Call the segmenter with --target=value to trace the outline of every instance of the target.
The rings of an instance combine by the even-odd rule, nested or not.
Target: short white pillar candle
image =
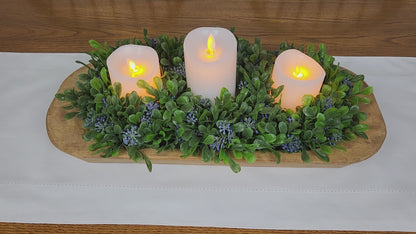
[[[147,96],[146,90],[139,88],[136,84],[138,80],[143,80],[153,87],[156,87],[152,79],[156,76],[160,76],[159,59],[157,53],[153,48],[146,46],[129,44],[121,46],[114,51],[107,59],[107,65],[112,85],[116,82],[121,83],[122,91],[121,96],[125,96],[125,94],[135,91],[137,92],[139,96]]]
[[[321,65],[313,59],[300,51],[295,49],[290,49],[283,52],[276,58],[273,70],[272,77],[274,83],[273,87],[276,88],[284,84],[284,88],[281,94],[281,107],[285,109],[290,108],[288,109],[296,110],[296,106],[302,105],[302,97],[307,94],[315,96],[320,92],[325,76],[325,72]]]
[[[221,90],[224,86],[233,95],[235,94],[236,78],[237,45],[237,41],[234,35],[227,29],[216,27],[201,27],[195,29],[188,33],[184,41],[184,52],[186,76],[187,84],[195,95],[200,95],[204,98],[208,98],[212,100],[216,97],[220,95]]]

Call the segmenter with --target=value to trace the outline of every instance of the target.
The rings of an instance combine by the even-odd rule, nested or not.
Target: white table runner
[[[83,54],[0,53],[1,86],[0,101],[0,222],[7,222],[119,224],[145,224],[290,229],[383,230],[416,231],[416,150],[415,146],[416,120],[416,58],[370,57],[336,57],[342,66],[366,77],[366,82],[374,88],[374,92],[387,126],[387,137],[379,152],[368,160],[342,168],[273,168],[243,167],[240,173],[234,174],[228,166],[203,166],[153,165],[153,172],[149,174],[144,164],[106,164],[88,163],[64,153],[55,148],[48,139],[45,124],[47,110],[61,82],[80,66],[75,60],[88,61],[88,56]]]

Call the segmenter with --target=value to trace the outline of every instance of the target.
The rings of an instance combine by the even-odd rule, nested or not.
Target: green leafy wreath
[[[124,147],[131,159],[137,162],[144,160],[150,172],[153,168],[149,158],[139,150],[150,147],[160,152],[178,149],[184,154],[180,157],[200,156],[204,162],[223,162],[229,165],[234,172],[238,172],[242,169],[234,159],[245,159],[249,164],[256,161],[255,151],[272,152],[276,157],[276,163],[280,162],[280,152],[301,152],[301,158],[306,164],[311,160],[308,151],[313,151],[320,160],[329,162],[329,155],[334,148],[345,150],[339,143],[356,139],[356,136],[367,139],[368,124],[359,123],[367,118],[366,113],[360,111],[359,102],[369,104],[370,99],[364,96],[372,93],[372,87],[363,88],[364,76],[351,73],[334,64],[334,58],[326,53],[325,45],[321,44],[316,52],[313,45],[297,48],[314,59],[324,68],[326,75],[321,91],[317,96],[305,95],[302,100],[304,104],[293,110],[283,110],[276,101],[284,87],[272,88],[271,74],[276,56],[281,52],[296,47],[286,42],[281,43],[278,51],[263,50],[259,39],[255,39],[254,44],[242,38],[236,36],[238,42],[237,57],[237,87],[235,97],[226,89],[222,89],[214,104],[208,99],[193,94],[186,84],[183,46],[184,36],[170,38],[165,34],[154,39],[149,37],[145,28],[143,41],[138,39],[127,39],[118,41],[114,47],[91,40],[89,44],[95,49],[87,54],[91,55],[90,65],[77,61],[88,68],[88,73],[80,75],[75,88],[56,94],[56,98],[71,103],[63,108],[72,111],[65,114],[65,119],[70,119],[76,116],[83,121],[82,127],[87,130],[83,135],[84,141],[94,141],[88,148],[104,157],[116,157]],[[156,50],[159,56],[163,76],[154,78],[155,88],[140,79],[136,84],[145,89],[151,96],[139,97],[135,91],[121,97],[121,83],[111,84],[106,63],[107,57],[118,47],[126,44],[135,44],[151,46]]]

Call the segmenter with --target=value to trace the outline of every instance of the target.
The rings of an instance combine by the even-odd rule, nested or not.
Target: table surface
[[[191,1],[171,0],[137,1],[123,0],[113,1],[77,0],[65,1],[53,0],[47,1],[25,0],[16,0],[12,1],[3,1],[0,10],[0,51],[37,52],[82,52],[90,50],[88,40],[93,39],[111,44],[118,40],[128,38],[141,38],[143,28],[147,28],[150,36],[165,34],[173,36],[184,35],[194,28],[202,26],[220,26],[226,28],[236,27],[235,34],[250,40],[259,37],[266,49],[276,49],[283,40],[299,44],[314,44],[325,43],[332,55],[363,56],[416,56],[416,48],[414,44],[416,36],[416,1],[408,0],[357,0],[349,1],[327,0],[312,1],[298,0],[276,0],[272,1],[244,0],[229,0]]]
[[[185,34],[195,27],[216,25],[227,28],[236,27],[236,35],[252,40],[256,37],[261,39],[266,49],[278,48],[280,42],[287,40],[299,44],[313,44],[326,43],[330,54],[352,56],[416,56],[416,1],[367,1],[363,0],[349,1],[248,1],[244,0],[234,1],[161,1],[96,1],[92,0],[82,1],[42,1],[18,0],[3,2],[0,11],[0,51],[9,52],[81,52],[90,50],[87,41],[93,39],[102,42],[106,41],[111,44],[120,39],[137,37],[141,38],[143,28],[148,28],[150,36],[165,34],[178,36]],[[79,225],[0,223],[0,229],[8,231],[30,230],[32,229],[58,231],[90,231],[101,232],[105,230],[179,233],[184,232],[212,232],[219,233],[233,232],[250,233],[257,231],[253,229],[242,229],[183,227],[152,225]],[[268,230],[267,232],[280,233],[299,232],[295,230]],[[325,231],[313,231],[319,233]]]

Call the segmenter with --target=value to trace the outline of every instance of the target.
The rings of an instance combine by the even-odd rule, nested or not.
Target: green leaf
[[[321,145],[321,148],[322,152],[323,152],[327,154],[331,154],[332,152],[332,148],[330,146],[326,145]]]
[[[130,108],[131,106],[134,110],[134,105],[135,107],[137,100],[138,102],[138,96],[136,91],[132,91],[129,95],[129,99],[128,97]]]
[[[191,138],[194,139],[193,137],[194,135],[194,131],[193,131],[190,129],[186,129],[185,131],[185,128],[182,136],[183,140],[187,141],[191,139]],[[178,134],[180,133],[178,128]]]
[[[341,73],[337,73],[337,74],[334,81],[338,83],[345,80],[345,74]]]
[[[90,82],[91,87],[100,92],[100,91],[103,86],[102,80],[98,78],[93,78]]]
[[[243,151],[242,154],[243,152],[243,156],[245,160],[249,163],[254,163],[256,160],[255,154],[253,152],[247,151]]]
[[[158,109],[154,109],[152,112],[152,115],[154,119],[161,119],[162,118],[162,114],[161,113]]]
[[[214,157],[215,152],[210,147],[206,146],[205,145],[202,149],[202,159],[204,162],[208,162],[212,160]]]
[[[127,151],[130,158],[131,159],[135,162],[139,162],[143,159],[142,154],[136,149],[138,148],[132,147],[127,147]]]
[[[154,85],[155,84],[157,89],[160,91],[163,89],[163,83],[160,77],[156,76],[153,78]]]
[[[119,97],[120,97],[122,89],[121,84],[122,83],[116,82],[114,84],[113,82],[113,87],[116,95]]]
[[[203,133],[201,134],[206,134],[208,132],[208,128],[207,127],[203,125],[199,125],[198,128],[199,132]]]
[[[272,134],[265,134],[264,137],[265,141],[270,144],[271,144],[277,139],[276,135]]]
[[[275,98],[279,96],[283,90],[284,89],[284,85],[279,86],[277,89],[272,89],[272,94],[273,98]]]
[[[178,65],[182,64],[183,60],[179,57],[174,57],[173,60],[173,62],[175,66],[180,66]]]
[[[240,151],[233,150],[233,154],[236,159],[242,159],[243,157],[243,153]]]
[[[94,140],[94,139],[96,135],[96,131],[88,131],[84,133],[82,137],[84,139],[82,140],[89,141]]]
[[[249,110],[249,106],[246,102],[242,102],[240,107],[239,110],[241,113],[245,113]]]
[[[158,135],[155,133],[148,133],[150,134],[146,134],[144,138],[144,141],[149,142],[153,141],[153,139]]]
[[[177,108],[174,102],[172,101],[170,101],[166,103],[165,106],[168,111],[173,112],[177,109]]]
[[[181,95],[177,100],[177,104],[182,105],[188,104],[189,102],[189,97],[185,96],[186,95]]]
[[[188,103],[184,105],[181,107],[181,111],[182,110],[187,113],[192,112],[190,111],[194,110],[194,105],[193,107],[192,103]]]
[[[352,131],[357,132],[364,132],[369,130],[369,126],[366,124],[359,124],[355,125],[353,128],[352,126]]]
[[[302,106],[310,106],[312,102],[313,98],[313,96],[311,95],[304,95],[302,98]]]
[[[373,93],[373,87],[369,86],[370,87],[367,87],[358,93],[364,95],[369,95]]]
[[[176,96],[178,92],[178,87],[177,83],[173,82],[172,80],[168,80],[166,83],[166,85],[168,89],[174,97],[175,96]]]
[[[155,96],[155,92],[153,88],[154,87],[152,87],[144,80],[138,80],[136,83],[139,88],[147,89],[145,90],[151,95]]]
[[[244,128],[242,135],[244,139],[248,139],[252,137],[253,135],[253,130],[250,128]]]
[[[314,117],[316,113],[316,109],[315,111],[316,108],[312,108],[312,107],[307,106],[302,109],[302,110],[305,115],[305,116],[310,117]]]
[[[257,76],[254,80],[255,80],[254,85],[257,90],[261,89],[260,88],[261,82],[259,78],[258,80]]]
[[[145,163],[149,172],[152,172],[152,165],[151,161],[148,157],[143,154],[142,154],[145,161]]]
[[[215,137],[212,135],[208,135],[204,140],[202,143],[206,145],[210,145],[214,143]]]
[[[301,153],[301,158],[304,163],[310,163],[311,160],[309,155],[307,151],[304,149],[303,149]]]
[[[317,121],[321,122],[325,122],[325,115],[321,113],[318,113],[317,116]]]
[[[365,121],[367,118],[367,114],[364,112],[359,112],[357,115],[357,116],[360,121]]]
[[[100,76],[104,83],[104,84],[108,84],[109,82],[107,75],[107,69],[104,67],[103,67],[100,72]]]
[[[282,134],[277,135],[277,139],[276,140],[275,145],[282,145],[284,142],[285,144],[285,142],[287,138],[285,133],[280,133]]]
[[[114,125],[113,130],[115,134],[121,134],[123,132],[122,128],[118,125]]]
[[[89,40],[89,44],[92,48],[99,49],[104,49],[101,44],[94,40]]]
[[[144,96],[142,99],[144,104],[145,102],[146,104],[152,102],[154,102],[156,99],[154,97],[148,96]]]
[[[241,168],[239,164],[237,163],[227,154],[228,156],[228,162],[232,171],[235,173],[239,173],[241,170]]]
[[[339,112],[341,116],[343,116],[347,114],[348,112],[349,111],[347,106],[343,106],[339,108]]]
[[[367,139],[368,139],[368,137],[366,133],[362,132],[356,132],[356,135],[362,138]]]
[[[329,162],[329,158],[327,154],[322,151],[318,149],[313,149],[313,150],[316,154],[320,160],[327,162]]]
[[[172,112],[171,112],[167,110],[163,112],[163,118],[162,116],[163,120],[168,121],[170,121],[172,116]]]
[[[180,150],[184,155],[180,157],[185,157],[190,155],[192,153],[188,152],[190,151],[190,148],[189,141],[186,141],[180,144]]]
[[[242,103],[240,104],[246,103],[242,101],[246,98],[246,97],[249,91],[247,88],[243,88],[243,89],[239,91],[241,92],[237,95],[236,100],[237,103]],[[247,106],[247,103],[246,104]]]
[[[164,52],[165,51],[167,53],[169,53],[169,49],[168,44],[167,42],[163,42],[162,41],[161,46]]]
[[[249,60],[253,63],[255,63],[257,61],[258,55],[254,54],[253,54],[249,56]]]
[[[67,120],[71,119],[77,115],[79,113],[77,112],[69,112],[68,114],[67,112],[64,116],[65,119]]]
[[[181,123],[186,119],[186,115],[184,111],[180,110],[176,110],[175,109],[174,114],[173,120],[177,123]]]
[[[288,129],[287,126],[288,125],[284,122],[279,122],[279,132],[282,134],[286,134]]]
[[[303,132],[303,139],[306,140],[310,140],[312,138],[313,134],[314,133],[310,130],[307,130]]]
[[[170,66],[171,65],[168,59],[164,58],[160,59],[160,64],[163,66]]]
[[[369,104],[371,101],[369,98],[365,97],[358,97],[359,102],[366,104]]]
[[[224,164],[228,164],[228,160],[229,156],[226,150],[225,149],[221,149],[219,153],[219,156],[220,160],[223,160]]]
[[[56,95],[55,93],[55,98],[56,98],[61,101],[64,101],[65,99],[65,95],[61,93],[57,93]]]
[[[276,159],[276,164],[280,164],[281,158],[281,156],[279,152],[277,151],[276,151],[271,152],[275,155]]]
[[[346,152],[348,150],[346,148],[340,145],[333,145],[333,147],[341,150]]]
[[[91,151],[95,151],[108,145],[107,144],[106,142],[97,142],[93,144],[88,147],[89,150]]]
[[[231,99],[231,94],[228,90],[227,88],[223,87],[222,88],[220,92],[220,97],[222,101],[223,99],[223,102],[228,101],[229,101],[230,97]]]
[[[350,111],[350,115],[351,113],[353,115],[359,112],[359,106],[358,105],[355,105],[351,106],[349,113]]]
[[[74,109],[74,106],[70,105],[68,106],[61,107],[65,110],[70,110]]]
[[[356,139],[356,135],[353,133],[348,131],[344,133],[343,136],[344,136],[346,140],[351,140],[349,141],[354,140]]]
[[[232,127],[233,132],[243,132],[245,128],[244,124],[241,122],[237,122],[239,123],[234,124]]]
[[[360,90],[361,89],[363,84],[362,81],[357,81],[359,82],[354,83],[352,93],[354,95],[358,94]]]
[[[322,87],[322,94],[325,96],[329,96],[329,95],[331,92],[332,91],[331,86],[330,86],[326,84],[325,83]]]
[[[276,122],[267,122],[265,126],[265,130],[267,133],[276,134]]]

